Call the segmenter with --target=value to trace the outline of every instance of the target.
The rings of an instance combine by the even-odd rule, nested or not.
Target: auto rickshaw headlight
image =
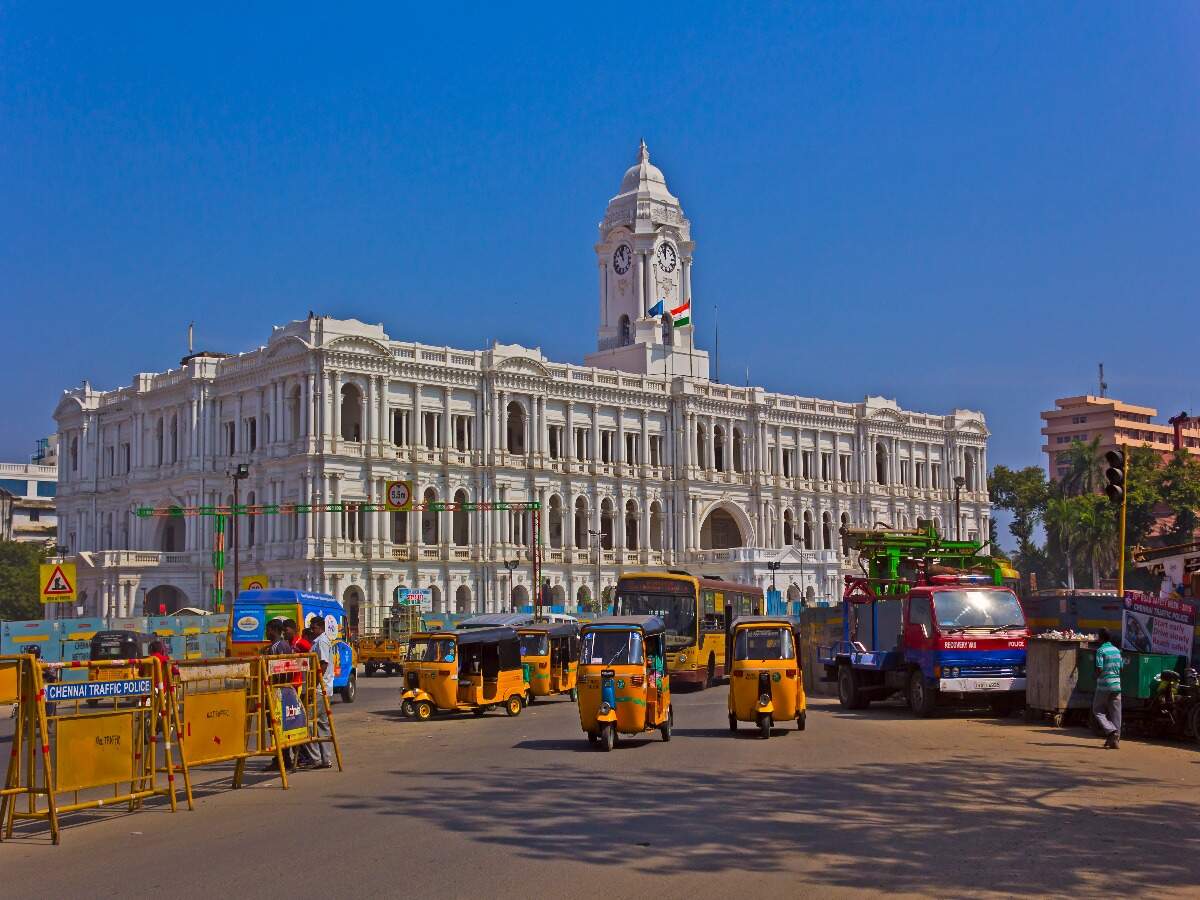
[[[611,710],[611,705],[606,701],[600,704],[599,710],[600,714],[608,714]]]
[[[686,652],[678,654],[677,661],[680,664],[685,664],[687,661],[687,656]]]
[[[764,693],[759,696],[759,705],[765,705],[771,703],[771,697],[768,693]]]

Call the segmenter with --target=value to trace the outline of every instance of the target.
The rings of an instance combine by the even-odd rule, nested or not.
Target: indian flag
[[[670,311],[673,327],[677,328],[690,324],[690,298],[680,306]]]

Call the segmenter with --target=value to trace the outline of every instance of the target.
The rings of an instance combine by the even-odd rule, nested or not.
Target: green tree
[[[1115,570],[1117,563],[1117,553],[1119,541],[1119,508],[1103,495],[1091,494],[1069,500],[1075,506],[1076,528],[1074,545],[1090,567],[1093,588],[1099,588],[1103,573]]]
[[[1161,484],[1162,479],[1160,454],[1151,447],[1144,446],[1127,448],[1126,506],[1127,528],[1126,545],[1132,547],[1145,543],[1157,518],[1157,509],[1162,501]]]
[[[1044,519],[1047,534],[1059,550],[1065,562],[1067,589],[1075,589],[1074,561],[1080,532],[1080,505],[1077,497],[1061,496],[1054,496],[1048,501]]]
[[[1106,467],[1106,463],[1100,451],[1100,437],[1098,436],[1090,442],[1073,441],[1068,449],[1058,454],[1057,460],[1059,465],[1066,463],[1068,470],[1060,480],[1060,485],[1064,493],[1069,496],[1077,496],[1097,491],[1103,483],[1103,472]]]
[[[1178,541],[1189,540],[1195,531],[1198,519],[1196,510],[1200,505],[1200,462],[1185,450],[1181,449],[1175,452],[1159,472],[1158,486],[1161,499],[1171,510],[1174,516],[1173,524],[1168,534],[1171,539]]]
[[[1037,525],[1043,516],[1051,491],[1042,467],[1033,466],[1015,471],[1000,464],[993,468],[989,481],[989,491],[994,506],[1012,513],[1013,519],[1009,526],[1010,532],[1017,541],[1017,557],[1029,556],[1036,548],[1034,537]]]
[[[12,621],[41,618],[43,614],[40,598],[39,565],[46,557],[46,549],[43,545],[0,540],[0,620]]]

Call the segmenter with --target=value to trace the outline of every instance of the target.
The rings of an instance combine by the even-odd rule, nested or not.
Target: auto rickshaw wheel
[[[616,730],[614,725],[607,724],[602,727],[600,738],[600,747],[603,751],[608,752],[614,748],[616,741]]]
[[[433,705],[428,701],[418,701],[415,705],[415,717],[421,721],[428,721],[432,716],[434,712]]]
[[[738,719],[734,714],[730,713],[728,717],[729,729],[732,732],[736,732],[738,729]]]
[[[505,705],[505,711],[508,716],[514,717],[519,715],[523,707],[522,699],[520,695],[515,694],[509,697]]]
[[[588,731],[590,732],[586,732],[589,743],[594,744],[598,743],[600,740],[600,736],[596,732],[592,732]]]
[[[525,705],[531,705],[536,701],[531,689],[526,692],[525,698]]]
[[[406,699],[401,701],[400,712],[403,717],[412,717],[414,714],[414,705],[412,700]]]
[[[673,707],[668,707],[668,715],[665,721],[660,727],[660,732],[663,742],[668,742],[671,740],[673,724]]]
[[[487,709],[486,707],[476,707],[472,709],[473,716],[480,717],[486,713]]]
[[[578,696],[577,688],[573,687],[569,691],[569,697],[572,702],[577,702]]]
[[[797,729],[800,731],[804,731],[806,728],[806,712],[800,712],[797,717]]]
[[[772,716],[769,714],[761,714],[758,719],[758,724],[761,738],[765,739],[769,739],[772,726]]]

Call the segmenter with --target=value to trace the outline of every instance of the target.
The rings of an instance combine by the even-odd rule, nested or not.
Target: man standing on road
[[[325,699],[318,696],[316,701],[317,719],[316,736],[320,739],[328,738],[332,735],[325,703],[333,694],[334,668],[332,642],[326,632],[324,619],[315,615],[309,624],[309,629],[312,633],[312,652],[316,654],[319,668],[319,676],[324,687]],[[331,768],[329,745],[322,740],[316,743],[307,745],[302,749],[305,756],[303,768],[326,769]]]
[[[1122,718],[1121,673],[1123,662],[1120,650],[1113,645],[1110,633],[1103,628],[1098,631],[1100,645],[1096,652],[1096,689],[1093,704],[1093,714],[1106,736],[1104,747],[1108,749],[1119,749]]]

